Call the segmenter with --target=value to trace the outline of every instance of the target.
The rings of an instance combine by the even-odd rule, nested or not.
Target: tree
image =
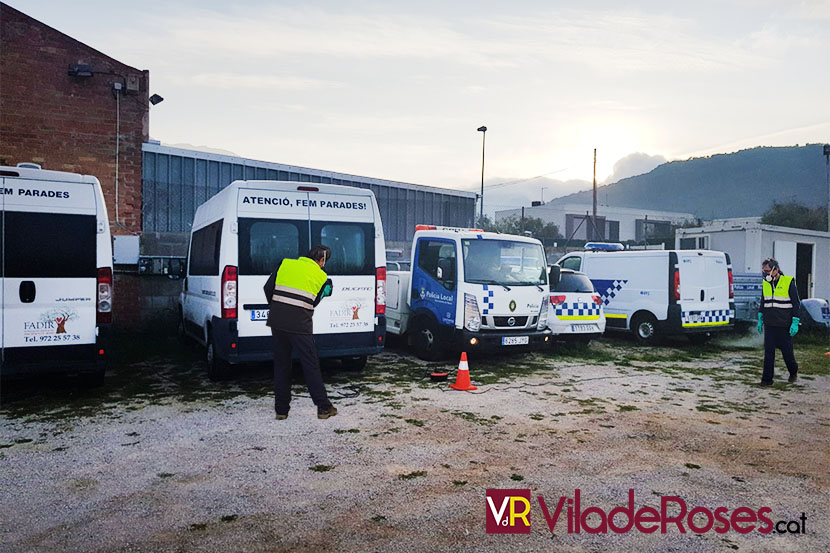
[[[765,224],[795,228],[823,231],[827,230],[827,211],[826,207],[818,207],[811,209],[795,202],[781,203],[775,202],[772,207],[761,217],[761,223]]]

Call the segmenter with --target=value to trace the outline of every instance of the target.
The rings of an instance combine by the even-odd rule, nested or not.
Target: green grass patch
[[[400,480],[410,480],[421,477],[427,477],[427,471],[415,471],[405,474],[401,474],[396,477]]]
[[[309,470],[316,472],[327,472],[333,470],[334,466],[330,465],[327,465],[320,464],[309,467]]]

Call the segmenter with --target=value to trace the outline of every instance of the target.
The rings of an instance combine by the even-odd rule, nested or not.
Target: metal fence
[[[142,228],[144,232],[189,233],[196,208],[234,180],[279,180],[300,182],[337,184],[371,189],[376,196],[387,241],[410,241],[417,223],[469,227],[473,225],[475,213],[475,193],[458,191],[358,176],[169,147],[146,142],[143,146],[142,181]]]

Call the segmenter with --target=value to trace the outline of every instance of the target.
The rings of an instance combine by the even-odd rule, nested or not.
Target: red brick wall
[[[45,169],[82,173],[96,176],[102,184],[113,234],[138,233],[141,229],[141,146],[148,138],[148,73],[125,65],[4,4],[0,4],[0,146],[0,161],[8,165],[26,161],[38,163]],[[124,83],[129,76],[138,79],[138,93],[123,93],[120,97],[120,137],[118,166],[118,222],[115,217],[116,122],[117,103],[112,91],[114,82]],[[89,64],[96,74],[89,78],[72,77],[67,75],[69,64]]]
[[[0,165],[14,165],[20,162],[36,162],[46,169],[94,175],[101,182],[113,234],[141,233],[141,149],[149,134],[148,72],[130,67],[0,2]],[[136,326],[139,318],[138,286],[129,279],[116,278],[121,287],[115,289],[114,322],[124,326]],[[70,77],[67,72],[70,64],[90,64],[95,74],[89,78]],[[118,217],[116,221],[116,113],[120,113],[120,133],[118,163]],[[126,92],[127,79],[138,79],[138,92]],[[113,83],[121,83],[124,90],[117,101],[113,93]]]

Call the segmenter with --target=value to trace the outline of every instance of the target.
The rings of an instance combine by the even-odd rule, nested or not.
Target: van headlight
[[[537,330],[543,330],[547,325],[547,321],[549,306],[549,299],[546,294],[543,298],[542,304],[537,324]]]
[[[474,295],[465,293],[464,296],[464,327],[471,332],[478,332],[481,327],[481,317],[476,298]]]

